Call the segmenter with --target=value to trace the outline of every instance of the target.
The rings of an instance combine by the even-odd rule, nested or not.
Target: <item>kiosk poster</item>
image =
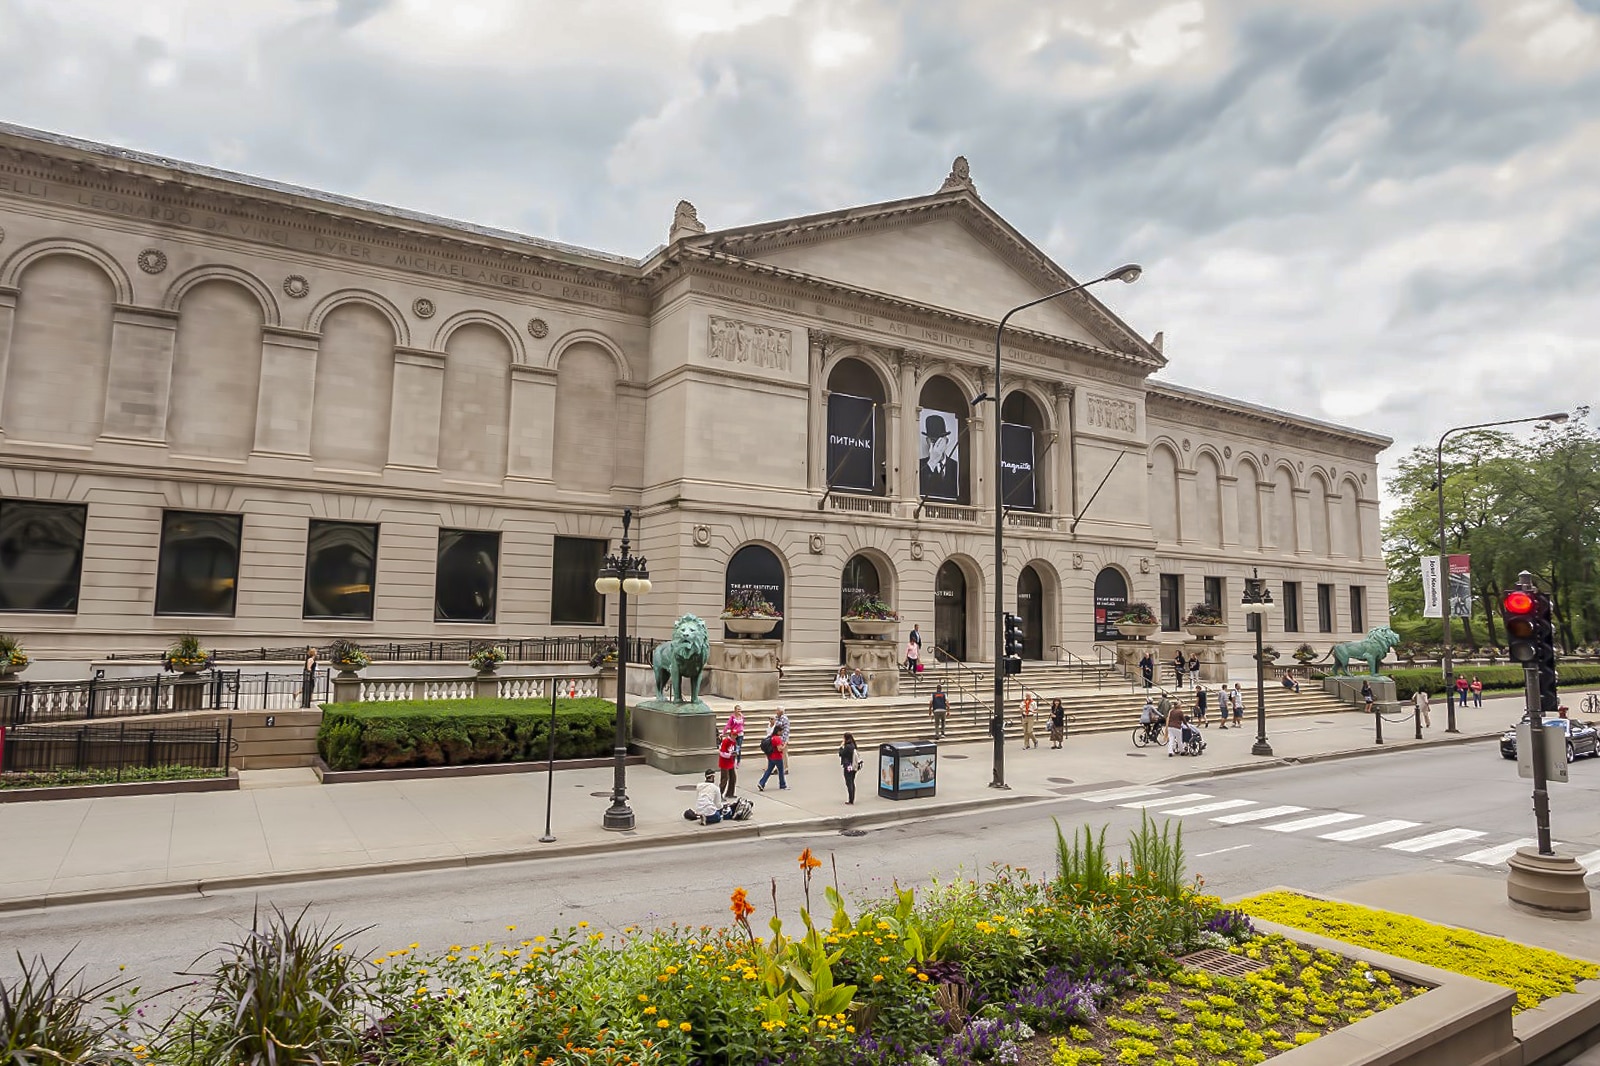
[[[871,399],[838,393],[829,395],[827,414],[827,485],[832,488],[852,491],[871,492],[875,489],[876,463],[876,404]]]
[[[1024,510],[1036,510],[1034,435],[1033,427],[1023,424],[1001,423],[1002,500],[1006,507]]]
[[[919,478],[920,494],[925,498],[955,502],[959,500],[960,489],[959,464],[959,435],[960,421],[954,413],[923,408],[918,410],[921,429],[921,440],[919,458]]]

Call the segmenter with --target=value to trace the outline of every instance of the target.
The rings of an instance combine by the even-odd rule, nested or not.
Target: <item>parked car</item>
[[[1566,759],[1569,763],[1579,756],[1600,756],[1600,732],[1594,724],[1558,717],[1544,718],[1544,725],[1549,730],[1563,734],[1565,746]],[[1503,757],[1513,761],[1517,756],[1517,734],[1515,724],[1503,734],[1500,741],[1500,750]],[[1547,736],[1547,741],[1555,738]]]

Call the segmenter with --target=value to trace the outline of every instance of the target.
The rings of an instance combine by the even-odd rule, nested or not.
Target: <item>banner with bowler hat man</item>
[[[926,498],[959,502],[961,485],[959,473],[959,437],[960,421],[954,413],[923,408],[919,410],[921,433],[919,476],[920,495]]]

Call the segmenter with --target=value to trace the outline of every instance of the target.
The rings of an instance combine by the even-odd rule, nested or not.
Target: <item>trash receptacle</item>
[[[936,777],[937,744],[929,741],[901,741],[881,744],[879,750],[879,773],[878,796],[898,800],[936,795]]]

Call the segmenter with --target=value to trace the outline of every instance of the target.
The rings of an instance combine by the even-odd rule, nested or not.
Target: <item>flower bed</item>
[[[181,766],[160,766],[156,767],[128,767],[119,771],[115,769],[57,770],[0,774],[0,790],[169,781],[200,779],[227,776],[224,769]]]
[[[1345,903],[1321,900],[1290,892],[1268,892],[1242,901],[1239,906],[1250,915],[1513,989],[1519,995],[1514,1014],[1554,996],[1575,991],[1577,981],[1600,977],[1600,967],[1550,951],[1463,929],[1448,928],[1408,916]]]
[[[551,720],[549,700],[465,699],[457,700],[326,703],[317,739],[319,754],[332,770],[345,770],[537,760],[547,758]],[[555,755],[560,759],[598,757],[610,754],[614,743],[616,704],[599,698],[557,700]]]

